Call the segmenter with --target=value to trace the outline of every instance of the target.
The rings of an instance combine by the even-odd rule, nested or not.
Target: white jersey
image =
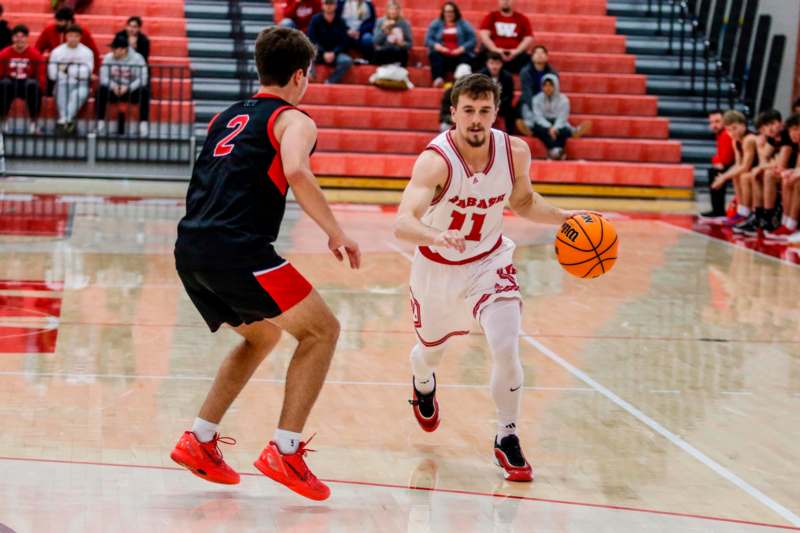
[[[460,231],[466,241],[466,250],[461,252],[448,248],[421,246],[418,251],[427,259],[443,264],[466,264],[487,256],[500,248],[502,241],[503,214],[506,201],[510,197],[515,177],[509,136],[504,132],[491,128],[489,140],[489,159],[486,168],[473,174],[456,147],[453,130],[449,130],[436,137],[426,149],[435,151],[446,161],[448,169],[448,179],[421,220],[425,224],[442,231],[451,229]]]

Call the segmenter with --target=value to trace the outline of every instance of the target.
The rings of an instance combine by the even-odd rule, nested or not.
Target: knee
[[[342,53],[337,56],[336,61],[337,64],[343,66],[350,66],[353,64],[353,60],[348,54]]]

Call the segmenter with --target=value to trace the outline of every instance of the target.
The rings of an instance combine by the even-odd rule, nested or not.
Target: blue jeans
[[[348,37],[348,48],[358,50],[366,60],[371,60],[374,51],[373,38],[373,33],[363,33],[356,39]]]
[[[334,72],[327,78],[326,83],[339,83],[353,65],[353,60],[347,53],[338,53],[335,58],[334,63]],[[324,61],[324,52],[320,51],[318,54],[316,63],[320,64],[329,64]]]

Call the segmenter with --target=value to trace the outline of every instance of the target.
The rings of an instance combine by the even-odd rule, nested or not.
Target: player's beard
[[[467,134],[465,137],[467,144],[474,148],[478,148],[482,146],[486,143],[486,137],[485,130],[481,129],[479,132],[477,131],[468,130]]]

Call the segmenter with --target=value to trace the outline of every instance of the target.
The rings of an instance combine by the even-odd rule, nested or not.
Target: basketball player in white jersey
[[[410,285],[413,317],[418,341],[411,353],[414,416],[424,431],[432,432],[439,426],[440,413],[436,395],[435,370],[447,341],[455,336],[467,334],[474,323],[483,330],[493,357],[491,388],[497,411],[497,434],[494,440],[495,457],[508,481],[533,481],[533,471],[522,452],[516,430],[523,384],[523,370],[519,358],[519,337],[521,329],[521,300],[513,259],[514,243],[502,235],[504,206],[508,204],[519,216],[541,223],[560,224],[578,212],[564,211],[548,204],[532,188],[529,176],[531,156],[528,144],[491,127],[497,118],[500,90],[487,75],[474,74],[459,81],[452,90],[452,115],[456,126],[434,139],[416,161],[410,182],[404,192],[397,217],[395,236],[418,246],[412,265]]]

